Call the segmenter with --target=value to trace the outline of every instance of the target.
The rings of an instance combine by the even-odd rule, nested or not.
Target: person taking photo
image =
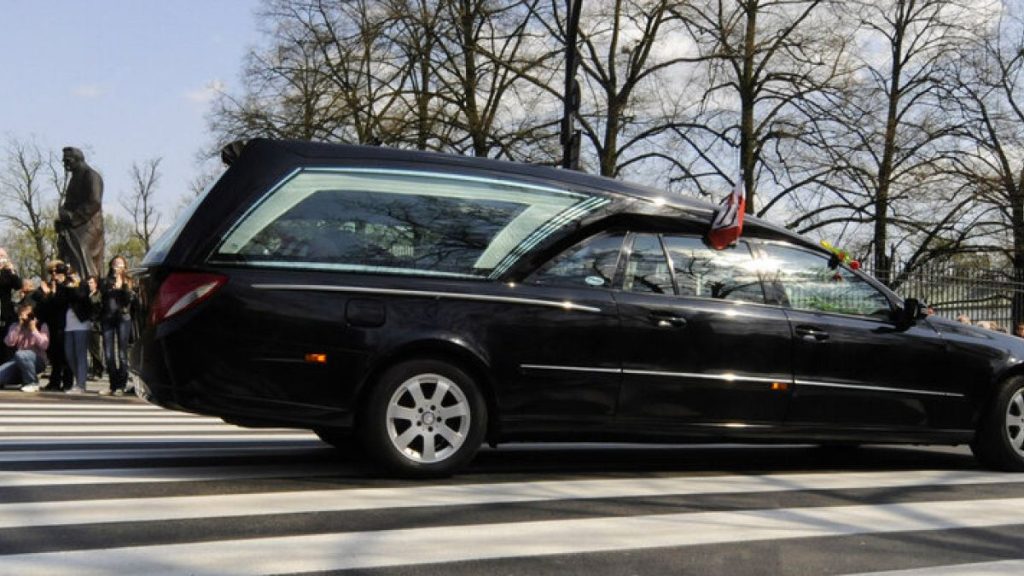
[[[108,272],[101,285],[102,301],[101,321],[106,365],[110,384],[109,390],[100,392],[104,395],[110,394],[119,396],[124,394],[128,379],[127,355],[131,328],[131,311],[134,299],[133,282],[127,270],[127,260],[118,254],[109,261]]]
[[[35,315],[33,305],[27,301],[19,304],[17,310],[18,322],[9,327],[4,339],[4,344],[15,350],[12,360],[0,365],[0,386],[22,383],[21,390],[25,392],[35,392],[39,391],[38,376],[46,367],[46,350],[49,344],[49,334],[47,326],[39,322]]]
[[[0,247],[0,333],[6,334],[8,328],[18,322],[13,301],[13,292],[22,288],[22,280],[18,275],[11,260],[5,248]],[[13,350],[5,346],[0,352],[0,362],[4,362],[10,359]]]

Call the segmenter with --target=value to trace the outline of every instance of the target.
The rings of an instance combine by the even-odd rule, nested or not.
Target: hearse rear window
[[[548,236],[608,203],[607,199],[553,189],[485,179],[414,172],[361,170],[304,170],[291,176],[272,190],[232,228],[210,259],[216,262],[232,262],[246,265],[465,277],[497,277]]]

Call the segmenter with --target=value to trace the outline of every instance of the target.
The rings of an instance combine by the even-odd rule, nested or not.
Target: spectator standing
[[[0,386],[18,383],[22,384],[21,390],[27,392],[39,391],[38,376],[46,367],[45,355],[49,342],[48,330],[45,324],[40,324],[34,313],[33,304],[23,301],[17,307],[18,322],[10,326],[5,335],[4,343],[15,350],[12,360],[0,365]]]
[[[87,280],[89,297],[91,305],[92,315],[90,319],[92,327],[89,337],[89,376],[95,379],[102,378],[104,370],[104,358],[102,342],[102,324],[100,320],[102,305],[102,294],[99,284],[99,279],[95,276],[90,276]]]
[[[0,247],[0,329],[4,335],[9,327],[18,323],[13,301],[13,294],[15,290],[20,290],[22,286],[22,280],[17,274],[5,248]],[[0,352],[0,362],[4,362],[11,358],[13,350],[5,345]]]
[[[50,344],[47,350],[47,354],[51,367],[49,383],[43,390],[50,391],[59,391],[71,389],[73,376],[68,365],[64,348],[66,319],[73,288],[69,286],[70,280],[68,276],[69,268],[64,262],[57,260],[50,263],[48,280],[41,283],[41,300],[37,306],[37,314],[49,328],[50,336]]]
[[[1015,335],[1019,337],[1024,338],[1024,322],[1019,322],[1016,326],[1014,332]]]
[[[104,394],[123,395],[128,382],[127,351],[131,330],[131,313],[134,302],[133,282],[127,271],[127,260],[121,256],[116,256],[109,261],[108,273],[101,286],[102,296],[102,310],[100,316],[103,333],[103,345],[106,356],[106,364],[110,385],[109,390],[100,392]]]
[[[86,392],[88,372],[88,357],[89,339],[92,329],[92,302],[89,297],[87,283],[82,283],[73,271],[70,276],[71,280],[65,287],[68,305],[65,315],[65,331],[64,335],[65,353],[68,367],[73,375],[74,383],[66,392],[70,394],[81,394]]]

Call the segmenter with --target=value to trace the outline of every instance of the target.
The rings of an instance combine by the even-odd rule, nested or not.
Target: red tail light
[[[227,281],[227,277],[218,274],[183,272],[176,272],[167,277],[160,286],[156,296],[150,309],[150,324],[155,325],[175,315],[190,309],[213,296]]]

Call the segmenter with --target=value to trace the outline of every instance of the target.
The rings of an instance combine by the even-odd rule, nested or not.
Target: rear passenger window
[[[635,236],[630,254],[627,261],[622,290],[643,293],[668,294],[675,294],[670,269],[662,245],[658,236],[651,234],[641,234]]]
[[[707,246],[701,238],[686,236],[664,236],[664,241],[670,257],[680,295],[697,297],[765,303],[764,293],[757,272],[757,268],[748,245],[742,242],[722,250],[715,250]]]
[[[521,183],[448,174],[362,169],[307,169],[292,176],[267,193],[226,235],[211,261],[244,265],[439,276],[497,278],[550,236],[610,203],[606,198]]]
[[[616,271],[624,235],[619,233],[598,236],[572,248],[551,260],[530,278],[530,283],[557,286],[611,288]]]

